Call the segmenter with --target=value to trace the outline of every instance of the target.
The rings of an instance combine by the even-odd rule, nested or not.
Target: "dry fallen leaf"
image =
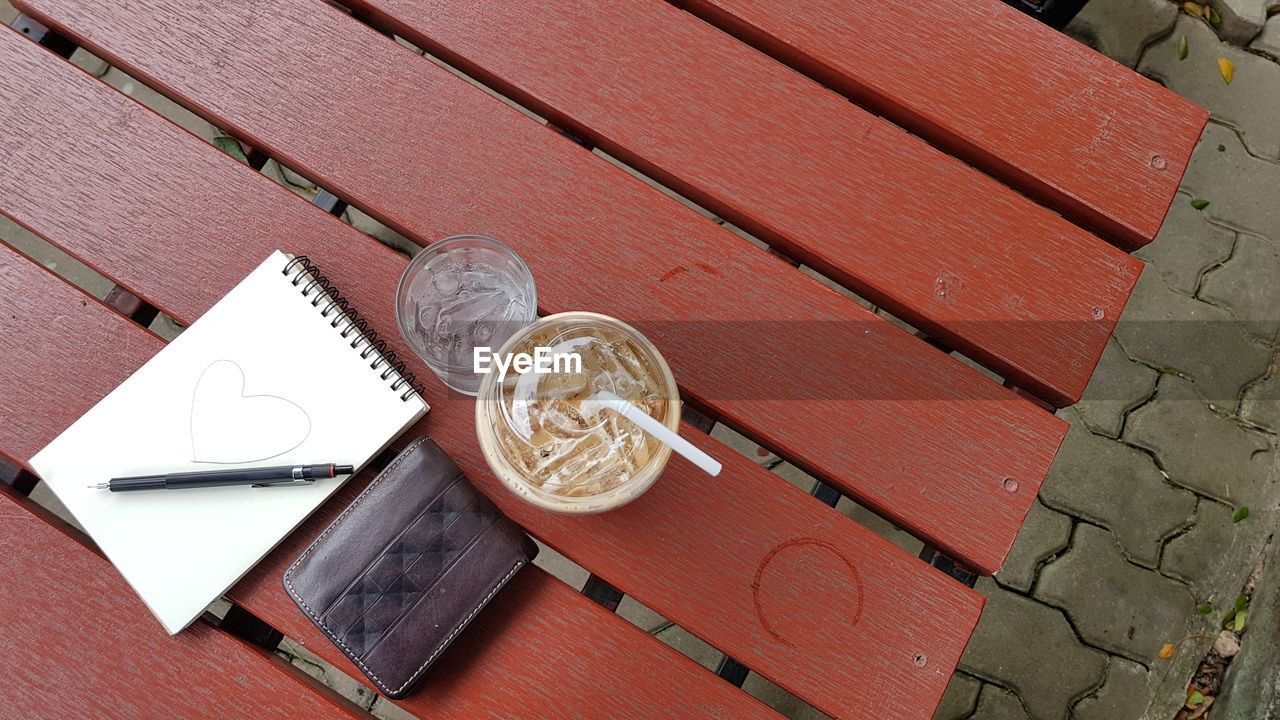
[[[1231,60],[1221,57],[1217,60],[1222,77],[1227,84],[1231,84],[1234,74],[1234,64]]]
[[[1174,644],[1170,643],[1165,643],[1162,647],[1158,654],[1158,658],[1166,660],[1172,658],[1174,651]]]
[[[1183,8],[1188,14],[1201,19],[1204,15],[1204,9],[1202,6],[1192,2],[1184,2]]]

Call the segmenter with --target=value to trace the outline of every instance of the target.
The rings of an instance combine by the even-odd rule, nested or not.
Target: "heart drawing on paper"
[[[190,430],[194,462],[228,464],[256,462],[273,458],[293,450],[305,441],[311,431],[311,422],[307,413],[297,404],[281,397],[267,394],[245,395],[245,374],[238,364],[230,360],[218,360],[208,366],[197,379],[191,406]]]

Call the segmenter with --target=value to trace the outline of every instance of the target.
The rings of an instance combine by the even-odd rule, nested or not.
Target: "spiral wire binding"
[[[311,302],[313,307],[320,307],[320,303],[328,297],[328,302],[321,311],[321,315],[327,319],[332,315],[331,327],[337,329],[344,319],[348,322],[339,335],[344,339],[354,336],[349,345],[355,351],[363,342],[365,347],[360,353],[361,358],[367,360],[373,357],[370,368],[376,370],[386,366],[380,375],[381,380],[388,380],[394,375],[396,379],[390,386],[393,391],[408,388],[400,396],[401,401],[406,401],[415,394],[421,397],[424,389],[423,384],[416,382],[416,373],[406,372],[406,366],[378,335],[320,271],[304,254],[293,258],[287,263],[282,272],[286,277],[294,273],[291,283],[295,288],[307,280],[301,291],[304,297],[316,296]]]

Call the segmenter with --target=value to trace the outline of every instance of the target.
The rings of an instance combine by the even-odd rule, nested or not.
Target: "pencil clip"
[[[310,485],[314,484],[315,480],[311,478],[282,478],[282,479],[263,482],[264,483],[254,484],[249,487],[253,488],[276,487],[298,486],[301,485]]]

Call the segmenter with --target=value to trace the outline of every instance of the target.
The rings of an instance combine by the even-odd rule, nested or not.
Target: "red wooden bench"
[[[423,717],[469,718],[490,707],[502,707],[521,717],[604,714],[619,717],[666,717],[671,708],[736,717],[766,717],[768,710],[540,570],[533,568],[520,574],[460,638],[427,678],[424,688],[403,705]],[[11,457],[27,459],[162,347],[162,340],[6,248],[0,248],[0,329],[9,340],[5,347],[22,350],[0,366],[0,396],[4,403],[0,448]],[[4,564],[5,636],[48,634],[60,627],[65,651],[40,654],[45,669],[61,665],[65,684],[83,684],[70,692],[48,683],[35,671],[23,676],[22,692],[0,694],[6,716],[23,716],[30,695],[50,695],[41,702],[82,715],[84,692],[117,686],[120,697],[150,694],[153,682],[144,672],[116,673],[112,662],[81,662],[79,644],[97,638],[90,647],[102,654],[130,652],[138,662],[154,656],[169,658],[185,651],[200,652],[185,630],[178,649],[104,560],[93,555],[94,574],[79,579],[68,569],[59,590],[51,580],[38,587],[28,583],[26,565],[57,564],[65,556],[84,565],[86,550],[72,536],[49,542],[49,552],[24,547],[27,526],[16,522],[25,508],[6,509],[3,529],[22,533],[4,546],[14,550]],[[280,585],[283,570],[369,481],[367,473],[354,479],[232,590],[238,604],[356,678],[360,673],[295,607]],[[194,659],[174,664],[174,675],[189,690],[199,689],[210,666]],[[240,645],[199,624],[194,634],[214,646],[207,654],[217,658]],[[10,71],[15,37],[0,31],[0,67]],[[123,640],[103,631],[103,614],[120,617]],[[557,685],[548,685],[544,670],[551,661],[563,674]],[[121,717],[142,717],[123,703],[114,712]],[[203,716],[199,706],[178,704],[187,716]],[[69,602],[70,597],[92,592],[97,599]],[[232,690],[211,678],[208,685],[227,694]],[[266,678],[262,685],[281,684],[281,679]],[[17,657],[10,667],[25,667]],[[73,663],[81,674],[69,674]]]
[[[1075,177],[1106,157],[1069,143],[1050,149],[1035,181],[983,165],[1013,190],[948,157],[685,12],[659,2],[533,6],[439,2],[428,16],[411,3],[360,0],[351,6],[369,25],[322,2],[228,0],[208,8],[165,0],[87,5],[69,0],[21,0],[20,9],[421,244],[460,231],[488,233],[512,243],[534,269],[544,312],[587,307],[628,319],[661,345],[694,408],[741,431],[821,479],[819,495],[848,494],[977,572],[992,573],[1004,559],[1066,429],[1044,406],[1078,399],[1138,272],[1139,263],[1049,211],[1071,209],[1037,186]],[[528,531],[596,574],[595,586],[628,593],[736,660],[724,668],[757,671],[825,713],[854,717],[930,717],[977,620],[982,598],[690,426],[682,432],[726,462],[723,475],[710,479],[677,459],[642,501],[604,516],[565,519],[517,503],[488,474],[473,437],[471,404],[430,382],[431,413],[412,432],[432,435],[486,492]],[[406,260],[14,33],[0,31],[0,142],[10,156],[0,167],[0,212],[117,282],[119,297],[190,323],[276,247],[314,257],[403,357],[412,356],[394,334],[390,300]],[[487,610],[403,708],[421,716],[470,717],[497,708],[517,716],[766,716],[768,709],[540,570],[530,570]],[[21,464],[163,345],[155,335],[7,250],[0,250],[0,359],[0,451]],[[367,473],[353,481],[231,591],[234,604],[357,678],[358,673],[295,608],[279,585],[282,569],[369,479]],[[583,142],[611,153],[916,324],[935,345],[961,350],[1009,379],[1015,393],[671,200],[581,147]],[[1094,64],[1087,86],[1134,87],[1180,120],[1152,133],[1145,111],[1079,125],[1103,140],[1146,134],[1176,185],[1204,113],[1071,45],[1062,46]],[[552,120],[574,143],[382,35],[378,29],[404,35]],[[1129,228],[1159,226],[1161,184],[1131,206],[1097,203],[1097,213]],[[1051,77],[1023,114],[1029,118],[1084,81],[1069,72]],[[136,612],[136,650],[173,643]],[[790,62],[756,30],[741,37]],[[1085,103],[1102,108],[1119,97],[1100,90]],[[1027,136],[1009,135],[994,146],[1016,148]],[[198,631],[228,643],[223,629]]]
[[[934,143],[1127,248],[1135,249],[1154,239],[1188,163],[1194,142],[1208,120],[1208,112],[1000,3],[876,3],[858,7],[856,23],[840,0],[799,0],[783,4],[764,0],[673,0],[681,6]]]
[[[5,547],[4,582],[0,583],[0,624],[5,642],[0,643],[0,660],[8,670],[3,698],[6,717],[174,717],[217,716],[230,718],[367,717],[360,709],[270,653],[200,622],[178,637],[159,642],[163,634],[109,562],[95,553],[78,533],[10,489],[0,489],[0,547]]]
[[[1010,189],[661,0],[602,4],[584,0],[547,5],[536,0],[430,5],[399,0],[359,0],[354,4],[379,26],[407,38],[514,97],[560,127],[636,167],[918,327],[937,340],[982,362],[1013,382],[1061,406],[1078,400],[1140,269],[1140,263]]]
[[[332,8],[225,2],[220,16],[155,1],[151,13],[103,7],[91,12],[77,2],[23,5],[27,11],[60,10],[44,17],[97,53],[149,82],[410,237],[436,239],[461,226],[508,239],[535,269],[540,305],[548,312],[587,306],[628,320],[660,338],[685,395],[720,418],[980,571],[995,572],[1012,542],[1064,433],[1065,424],[832,292],[663,197],[576,146]],[[208,259],[223,291],[245,273],[219,256],[225,245],[266,248],[279,244],[274,216],[254,236],[192,237],[189,260]],[[130,290],[146,286],[135,257],[91,263]],[[233,80],[206,59],[224,56],[231,46],[254,62],[235,64]],[[193,318],[189,290],[182,290],[185,306],[156,302],[167,313]],[[185,38],[175,53],[152,41],[162,30]],[[324,78],[295,63],[307,56],[329,68]],[[30,223],[67,222],[40,209],[32,209]],[[906,487],[913,478],[926,478],[945,493]],[[626,282],[586,283],[583,278],[616,276],[623,269]],[[92,234],[79,229],[64,243],[92,243]],[[92,16],[93,32],[76,22],[81,14]],[[90,227],[93,219],[84,213],[71,221]],[[172,231],[154,238],[183,243]],[[64,134],[49,143],[83,142]],[[247,37],[240,31],[247,21],[257,29]],[[170,283],[186,284],[179,268]],[[134,226],[135,214],[119,217]]]

